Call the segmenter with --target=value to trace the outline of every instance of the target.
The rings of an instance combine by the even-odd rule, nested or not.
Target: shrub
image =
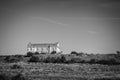
[[[116,65],[120,64],[118,61],[117,63],[115,59],[109,59],[107,60],[101,60],[97,61],[98,64],[102,64],[111,65]]]
[[[77,55],[79,54],[75,51],[72,51],[71,54]]]
[[[50,57],[49,56],[45,59],[44,60],[45,63],[49,63],[50,61]]]
[[[46,60],[47,58],[47,62],[54,63],[56,63],[55,57],[47,57]]]
[[[118,78],[116,77],[112,77],[114,78],[95,78],[92,80],[120,80],[119,76]]]
[[[53,58],[53,63],[62,63],[62,61],[60,57],[55,57],[57,58]]]
[[[88,63],[94,64],[98,61],[96,59],[91,59]]]
[[[66,62],[66,58],[63,54],[61,57],[61,62],[64,63]]]
[[[81,58],[71,58],[69,62],[70,63],[79,63],[83,62]]]
[[[12,63],[15,62],[19,62],[20,60],[20,59],[12,56],[8,56],[4,59],[6,63],[7,62]]]
[[[27,52],[27,56],[30,57],[34,55],[35,54],[31,52]]]
[[[26,79],[24,75],[23,77],[23,75],[19,73],[19,74],[16,75],[11,78],[11,80],[28,80],[27,77]]]
[[[29,61],[30,62],[39,62],[40,60],[38,56],[32,56]]]
[[[39,52],[36,52],[33,54],[38,55],[39,55]]]
[[[120,51],[116,51],[117,54],[120,54]]]
[[[40,54],[47,54],[45,52],[41,52]]]
[[[22,69],[22,66],[15,64],[11,66],[11,69]]]
[[[19,58],[23,58],[25,56],[23,55],[14,55],[14,57]]]
[[[20,73],[14,76],[11,76],[11,77],[5,74],[0,74],[0,80],[28,80],[28,78],[27,78],[21,74]]]
[[[0,74],[0,80],[10,80],[9,76],[8,76],[5,74]]]
[[[64,63],[66,59],[65,58],[64,56],[60,56],[56,57],[57,56],[52,57],[48,56],[47,58],[43,60],[43,62],[48,63]]]
[[[51,54],[56,54],[56,51],[52,51]]]

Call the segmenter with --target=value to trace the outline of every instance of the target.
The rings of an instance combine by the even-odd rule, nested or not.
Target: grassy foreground
[[[29,80],[120,80],[120,65],[109,65],[93,64],[79,64],[81,63],[68,64],[46,63],[31,63],[20,62],[16,63],[0,63],[0,74],[4,74],[8,76],[9,77],[16,76],[14,75],[21,74],[25,76],[23,77],[25,77]]]

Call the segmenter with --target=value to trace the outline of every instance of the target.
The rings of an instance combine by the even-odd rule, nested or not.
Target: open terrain
[[[16,55],[0,56],[0,80],[120,80],[120,54],[88,54],[72,52],[71,54],[48,54],[30,53],[26,55]],[[3,78],[8,78],[6,79],[1,79]],[[21,77],[22,75],[22,79]]]
[[[82,64],[78,63],[72,64],[63,64],[47,63],[31,63],[19,62],[17,63],[1,63],[0,66],[0,72],[1,74],[5,74],[9,76],[13,76],[20,73],[21,74],[22,74],[30,80],[119,80],[120,78],[120,65],[111,65],[107,66],[109,65],[92,64]]]

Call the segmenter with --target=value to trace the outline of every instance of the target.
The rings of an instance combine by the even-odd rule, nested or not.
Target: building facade
[[[27,52],[32,52],[32,53],[36,52],[43,53],[51,53],[52,51],[56,51],[56,53],[60,53],[61,51],[59,47],[59,43],[57,42],[55,43],[44,43],[38,44],[28,43],[27,48]]]

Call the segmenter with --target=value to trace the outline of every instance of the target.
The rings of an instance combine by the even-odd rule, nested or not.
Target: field
[[[70,64],[66,64],[60,63],[62,64],[54,63],[33,63],[23,62],[19,62],[17,63],[0,63],[0,74],[5,74],[9,76],[13,76],[20,73],[21,74],[23,75],[30,80],[120,80],[120,65],[109,65],[93,64],[86,64],[88,63],[84,64],[78,63]]]

